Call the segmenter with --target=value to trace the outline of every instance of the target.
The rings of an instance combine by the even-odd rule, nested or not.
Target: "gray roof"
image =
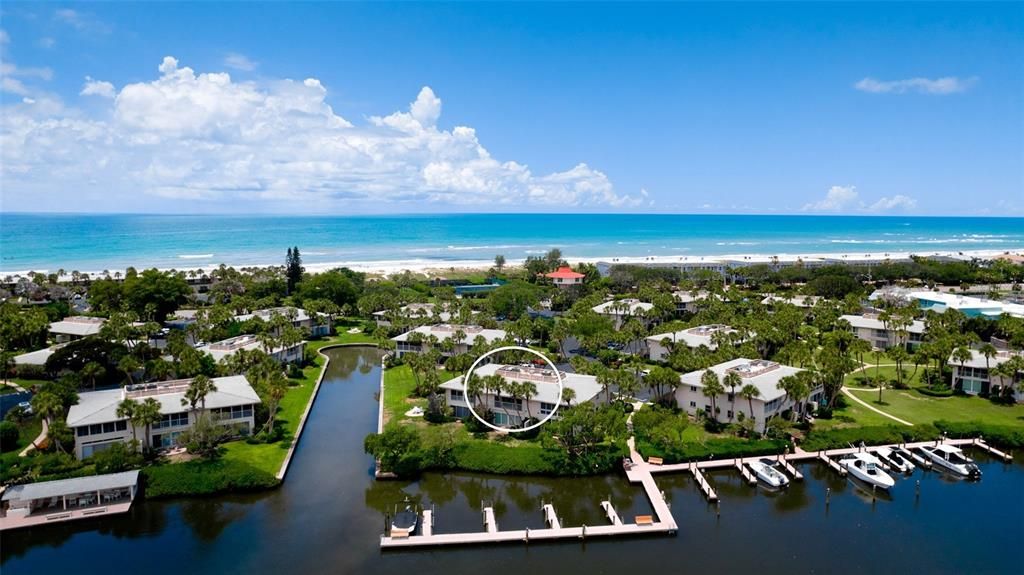
[[[219,361],[225,357],[232,355],[240,349],[250,351],[258,349],[265,351],[259,339],[256,335],[245,334],[197,347],[199,351],[210,354],[215,361]],[[270,350],[270,354],[278,353],[286,349],[284,346],[276,346]],[[307,342],[303,341],[287,349],[292,349],[296,347],[302,346]]]
[[[1024,353],[1004,350],[999,350],[995,356],[988,360],[988,367],[993,368],[1007,361],[1014,356],[1024,356]],[[986,357],[975,349],[971,349],[972,358],[964,363],[965,367],[981,368],[982,369],[986,368]],[[949,359],[950,366],[960,367],[960,363],[952,358],[952,354]]]
[[[137,485],[139,470],[133,470],[117,473],[73,478],[11,486],[4,492],[2,501],[23,501],[56,497],[72,494],[94,492],[101,490],[114,489]]]
[[[584,403],[596,397],[602,390],[602,386],[597,383],[595,376],[561,372],[563,387],[574,389],[576,395],[574,403]],[[537,388],[537,395],[533,396],[532,400],[548,403],[561,403],[561,397],[557,383],[551,383],[530,378],[529,380],[534,382]],[[482,377],[493,375],[501,368],[510,367],[505,365],[492,363],[477,367],[474,372],[477,376]],[[440,388],[460,390],[463,388],[463,376],[459,376],[441,384]]]
[[[49,357],[53,354],[55,350],[63,346],[54,346],[33,351],[15,356],[14,361],[16,365],[44,365]]]
[[[853,328],[864,328],[871,329],[886,330],[885,323],[881,321],[878,317],[861,315],[841,315],[840,319],[846,320]],[[925,323],[919,320],[913,320],[912,324],[907,329],[907,333],[918,334],[923,334],[925,331]]]
[[[608,301],[593,307],[592,310],[596,313],[604,315],[611,315],[615,316],[624,315],[636,315],[642,312],[650,311],[655,306],[651,303],[643,302],[635,298],[626,298],[624,299]],[[626,306],[627,311],[624,313],[618,309],[621,306]]]
[[[713,340],[713,334],[718,332],[733,333],[737,333],[737,330],[725,325],[716,324],[693,327],[678,331],[653,335],[646,338],[648,341],[660,344],[663,339],[668,339],[676,343],[680,342],[684,343],[687,347],[695,348],[702,345],[710,349],[714,349],[718,346]]]
[[[709,369],[718,375],[720,381],[724,380],[726,373],[731,370],[736,370],[742,376],[742,385],[753,384],[760,392],[759,400],[768,402],[785,395],[785,392],[777,388],[778,382],[784,377],[792,375],[805,370],[794,367],[764,361],[739,358],[713,366]],[[680,376],[680,384],[698,387],[702,387],[701,378],[705,370],[698,370]],[[744,367],[758,361],[767,369],[754,369],[747,377],[742,374]]]
[[[302,322],[310,319],[308,312],[304,309],[293,307],[290,308],[286,306],[284,307],[270,308],[253,311],[252,313],[239,315],[235,316],[235,320],[239,322],[243,322],[257,317],[264,321],[270,321],[275,313],[287,317],[291,310],[294,310],[295,314],[293,322]],[[322,316],[326,319],[326,314],[318,314],[318,318]]]
[[[99,333],[101,328],[105,322],[104,318],[99,318],[83,316],[72,316],[60,321],[51,323],[49,328],[51,333],[81,336],[95,335]]]
[[[414,332],[421,333],[425,341],[432,335],[442,341],[450,338],[456,331],[461,330],[465,335],[464,344],[472,345],[477,336],[483,336],[488,344],[505,339],[507,335],[507,331],[496,329],[489,329],[478,326],[447,324],[440,324],[429,326],[421,326],[393,338],[393,341],[403,342],[408,340],[410,335]]]
[[[79,403],[70,408],[67,418],[67,426],[72,427],[118,421],[126,418],[117,417],[117,405],[131,393],[138,395],[133,398],[139,401],[144,401],[146,397],[152,397],[161,403],[161,414],[179,413],[187,409],[181,403],[189,380],[177,380],[157,383],[151,391],[130,392],[124,388],[79,393]],[[260,403],[260,399],[243,374],[211,379],[218,390],[207,395],[205,403],[207,409],[246,405]],[[141,388],[148,384],[140,384],[134,388]]]

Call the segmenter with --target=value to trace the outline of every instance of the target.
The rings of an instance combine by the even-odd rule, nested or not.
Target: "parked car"
[[[24,410],[25,415],[33,415],[33,410],[30,401],[24,401],[19,403],[18,402],[18,407]]]

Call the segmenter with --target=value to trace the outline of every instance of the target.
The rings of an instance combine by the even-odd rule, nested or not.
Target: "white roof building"
[[[790,297],[783,297],[769,294],[761,300],[761,305],[772,305],[780,303],[786,303],[801,308],[813,308],[822,298],[818,296],[812,296],[798,295]]]
[[[722,333],[739,333],[734,329],[724,324],[709,324],[685,329],[679,331],[659,334],[650,336],[646,338],[649,344],[660,344],[663,340],[668,339],[675,343],[681,343],[689,347],[694,348],[704,346],[710,349],[717,349],[717,344],[714,340],[715,334]]]
[[[83,316],[71,316],[59,321],[50,324],[50,332],[58,336],[69,336],[73,338],[79,338],[99,334],[100,331],[106,320],[103,318]]]
[[[150,396],[160,402],[162,414],[180,413],[185,409],[181,404],[191,379],[169,381],[132,385],[121,388],[80,393],[78,403],[70,408],[67,418],[67,425],[72,428],[87,425],[100,424],[122,420],[116,413],[118,404],[125,399],[134,399],[141,402]],[[214,409],[260,403],[260,399],[243,374],[211,379],[218,390],[208,394],[205,399],[205,409]]]
[[[885,322],[881,321],[877,315],[870,314],[860,315],[847,315],[840,315],[840,319],[847,321],[853,328],[858,329],[891,330],[891,326],[886,328]],[[924,334],[926,330],[925,322],[918,320],[913,320],[911,324],[907,327],[908,334]]]
[[[234,354],[239,350],[251,351],[259,349],[265,351],[257,335],[245,334],[220,341],[204,345],[197,348],[198,350],[209,354],[217,361]],[[296,348],[302,348],[306,342],[301,342],[289,348],[281,346],[274,347],[268,354],[280,361],[293,361]]]
[[[641,301],[635,298],[624,298],[626,299],[613,300],[600,304],[592,308],[593,311],[601,315],[616,316],[637,316],[653,309],[654,305],[651,303]]]
[[[463,343],[472,345],[477,337],[482,337],[489,345],[507,338],[507,332],[499,329],[489,329],[474,325],[443,324],[420,326],[391,339],[397,342],[407,342],[413,333],[420,333],[425,341],[434,336],[440,341],[451,339],[457,332],[462,331],[465,337]]]
[[[530,365],[517,365],[488,364],[477,367],[473,373],[479,377],[485,377],[497,374],[510,381],[531,381],[537,386],[537,394],[532,397],[531,401],[553,404],[561,403],[561,395],[555,374],[548,368],[540,368]],[[592,400],[602,392],[602,386],[597,383],[595,376],[572,373],[560,372],[563,386],[575,390],[574,404],[584,403]],[[441,388],[448,390],[463,390],[463,376],[459,376],[441,384]]]
[[[804,371],[800,369],[765,360],[754,360],[739,358],[710,367],[709,369],[718,375],[720,381],[724,381],[725,375],[730,372],[734,372],[740,375],[744,385],[753,384],[760,393],[758,399],[766,403],[784,396],[785,392],[779,389],[777,385],[782,378]],[[681,385],[703,388],[701,378],[706,370],[698,370],[680,376]]]

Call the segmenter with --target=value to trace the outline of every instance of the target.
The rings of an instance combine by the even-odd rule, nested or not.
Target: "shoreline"
[[[905,251],[782,253],[745,253],[714,255],[656,255],[634,256],[562,256],[571,264],[606,262],[612,264],[696,265],[732,262],[741,265],[767,264],[780,263],[791,263],[798,260],[823,264],[845,263],[870,265],[882,259],[905,260],[912,256],[961,258],[990,258],[1001,255],[1013,255],[1024,256],[1024,246],[999,249],[971,250]],[[457,272],[485,271],[493,267],[493,261],[476,259],[441,261],[430,259],[407,259],[399,260],[346,261],[303,263],[307,272],[318,273],[342,267],[372,275],[388,275],[407,272],[430,275]],[[60,266],[53,268],[40,268],[32,270],[0,270],[0,276],[28,276],[29,272],[49,273]],[[181,271],[201,270],[207,273],[217,269],[222,263],[199,265],[193,267],[157,268],[164,272],[173,269]],[[225,264],[229,267],[240,268],[263,268],[282,265],[273,263],[255,264]],[[525,263],[525,258],[508,260],[505,268],[519,268]],[[90,277],[103,276],[102,270],[85,270]],[[151,266],[137,265],[136,270],[149,269]],[[66,273],[62,279],[71,277]],[[111,271],[121,271],[116,267]]]

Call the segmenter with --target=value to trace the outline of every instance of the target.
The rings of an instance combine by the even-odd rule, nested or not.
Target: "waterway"
[[[65,573],[137,573],[154,574],[413,573],[423,575],[477,572],[546,574],[585,573],[803,573],[1020,573],[1020,553],[1014,545],[1024,524],[1024,460],[1005,465],[972,450],[985,474],[980,482],[963,482],[936,472],[921,472],[899,481],[890,496],[876,498],[816,463],[798,466],[807,478],[781,494],[745,485],[735,472],[713,472],[709,477],[722,499],[720,507],[707,504],[688,475],[655,476],[680,527],[678,535],[538,544],[380,552],[378,545],[386,511],[407,496],[437,508],[436,533],[481,529],[480,502],[493,503],[500,528],[542,527],[541,504],[551,501],[566,525],[604,524],[599,502],[610,497],[625,520],[651,511],[643,492],[618,475],[580,479],[509,478],[462,473],[428,474],[416,482],[376,482],[372,476],[373,460],[362,452],[363,437],[376,428],[379,355],[373,348],[341,348],[327,351],[332,360],[283,487],[255,495],[137,502],[126,515],[8,532],[0,539],[0,569],[3,575]]]

